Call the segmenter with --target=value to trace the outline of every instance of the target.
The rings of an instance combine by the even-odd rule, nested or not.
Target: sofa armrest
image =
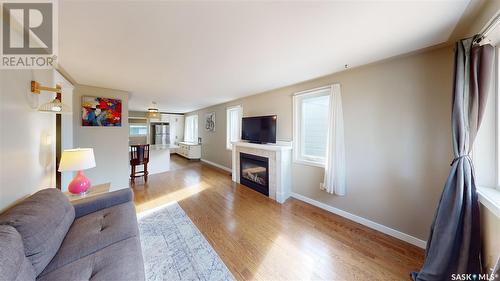
[[[133,201],[133,193],[131,188],[126,188],[115,191],[101,194],[85,198],[78,200],[72,202],[75,210],[75,218],[78,218],[94,212],[127,202]]]

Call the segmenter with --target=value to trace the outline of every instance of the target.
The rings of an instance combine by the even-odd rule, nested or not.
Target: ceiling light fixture
[[[43,112],[55,113],[58,114],[70,112],[70,108],[66,105],[61,102],[62,89],[60,85],[58,85],[54,88],[42,86],[36,81],[31,81],[31,92],[34,94],[40,94],[41,91],[47,91],[56,93],[56,97],[52,101],[45,103],[38,107],[38,111]]]
[[[146,117],[152,119],[158,119],[160,116],[159,110],[156,102],[152,102],[151,106],[148,109],[147,114],[146,112]]]

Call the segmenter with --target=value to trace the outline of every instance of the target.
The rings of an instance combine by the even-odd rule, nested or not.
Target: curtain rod
[[[496,28],[500,23],[500,13],[496,13],[498,14],[488,23],[486,25],[481,31],[479,34],[482,37],[480,38],[484,38],[488,36],[490,32]]]

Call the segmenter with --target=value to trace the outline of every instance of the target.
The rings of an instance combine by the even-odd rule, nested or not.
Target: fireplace
[[[244,153],[240,153],[240,183],[257,191],[269,197],[269,162],[268,158],[263,157]]]

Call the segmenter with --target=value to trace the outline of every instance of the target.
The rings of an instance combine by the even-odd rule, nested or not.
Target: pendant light
[[[43,112],[56,113],[66,113],[69,111],[70,111],[67,105],[63,104],[57,97],[50,102],[43,104],[39,106],[38,111]]]
[[[150,119],[159,119],[160,117],[159,108],[158,110],[157,103],[153,101],[148,109],[147,114],[146,112],[146,117]]]

